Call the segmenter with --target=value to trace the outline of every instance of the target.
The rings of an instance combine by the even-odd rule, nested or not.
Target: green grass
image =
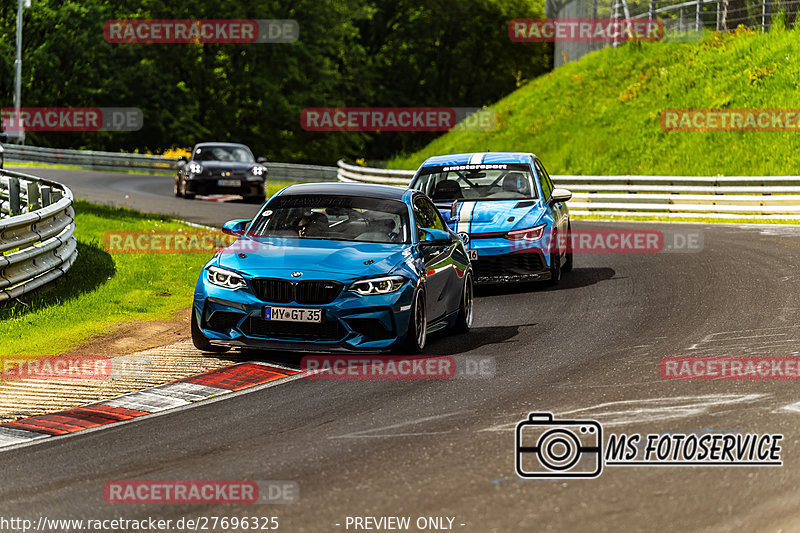
[[[549,172],[556,174],[619,175],[796,175],[800,172],[800,136],[796,133],[754,132],[708,132],[696,133],[662,132],[659,113],[665,109],[800,108],[800,31],[774,31],[765,35],[742,32],[731,34],[707,34],[701,43],[637,43],[601,50],[534,80],[490,107],[497,112],[498,126],[494,131],[448,132],[417,153],[398,157],[390,162],[390,168],[415,169],[426,157],[441,154],[491,150],[532,152],[540,156]]]
[[[66,277],[48,289],[25,296],[20,301],[0,307],[0,344],[3,355],[30,356],[45,356],[70,350],[92,335],[104,332],[120,322],[138,320],[170,320],[176,312],[191,305],[193,289],[201,268],[213,254],[129,254],[109,255],[103,248],[103,234],[108,231],[165,230],[196,230],[186,224],[156,215],[148,215],[125,209],[99,206],[82,201],[75,201],[77,235],[80,255]]]

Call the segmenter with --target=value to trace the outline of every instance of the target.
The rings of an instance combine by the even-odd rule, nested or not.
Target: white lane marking
[[[781,411],[788,411],[796,413],[800,413],[800,402],[796,402],[785,406],[781,408],[774,411],[772,412],[775,413]]]
[[[717,394],[698,396],[687,396],[617,401],[604,403],[589,407],[560,412],[559,416],[563,418],[575,418],[579,416],[597,420],[605,427],[625,425],[636,423],[640,424],[696,416],[708,413],[712,407],[755,402],[773,396],[768,394]],[[512,422],[489,427],[479,431],[510,431],[515,429],[518,420]]]
[[[302,372],[278,379],[230,393],[209,398],[201,402],[194,402],[179,406],[173,409],[148,414],[133,418],[69,433],[62,435],[52,435],[42,434],[42,438],[47,436],[46,440],[35,439],[25,442],[3,446],[2,451],[21,448],[52,441],[49,439],[64,439],[104,430],[110,427],[117,427],[138,422],[146,419],[150,419],[184,411],[191,408],[208,405],[243,395],[288,383],[306,377]],[[104,400],[90,405],[108,405]],[[252,364],[265,364],[255,361],[248,361]]]
[[[470,159],[469,164],[479,164],[481,163],[483,158],[486,154],[484,153],[476,153],[472,155]]]
[[[51,435],[10,428],[0,427],[0,447],[21,443],[29,442],[36,439],[49,437]]]
[[[189,401],[173,397],[160,391],[150,389],[132,393],[102,402],[101,404],[113,407],[118,407],[150,413],[158,412],[190,404]]]
[[[415,425],[435,420],[452,417],[463,413],[467,411],[461,411],[430,416],[382,427],[359,431],[343,435],[327,437],[331,439],[368,438],[402,437],[411,436],[436,435],[449,433],[449,431],[429,432],[398,433],[382,434],[374,434],[403,427]]]
[[[222,394],[226,394],[231,392],[230,390],[221,388],[183,382],[177,382],[158,386],[149,390],[154,392],[189,402],[197,401]]]

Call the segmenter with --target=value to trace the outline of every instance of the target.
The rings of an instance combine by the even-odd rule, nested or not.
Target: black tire
[[[408,329],[405,342],[401,347],[400,351],[410,354],[420,354],[424,349],[427,338],[427,321],[426,300],[424,290],[418,290],[415,293],[412,303]]]
[[[467,333],[471,329],[473,320],[474,298],[474,286],[471,272],[466,275],[465,285],[462,294],[462,298],[454,329],[457,333]]]
[[[191,200],[195,198],[195,194],[193,193],[188,193],[187,190],[186,185],[186,181],[183,179],[181,179],[181,197]]]
[[[175,197],[182,197],[181,187],[180,182],[181,184],[181,178],[178,176],[176,176],[174,188],[174,193]]]
[[[562,273],[572,272],[573,268],[573,261],[572,240],[571,225],[568,225],[568,231],[567,248],[565,262],[562,268]]]
[[[191,335],[194,346],[199,350],[204,352],[219,353],[223,353],[229,351],[230,347],[212,345],[199,328],[196,317],[196,313],[192,309],[191,326]]]
[[[556,249],[551,251],[550,256],[550,271],[551,277],[547,284],[554,286],[558,285],[561,279],[562,270],[561,259],[561,254],[556,243]],[[557,236],[554,236],[552,241],[557,243]]]

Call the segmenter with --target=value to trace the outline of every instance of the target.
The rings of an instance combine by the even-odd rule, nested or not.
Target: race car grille
[[[250,336],[294,340],[302,340],[337,341],[344,337],[346,332],[343,326],[336,320],[319,323],[310,323],[271,321],[251,317],[244,324],[242,328],[244,334]]]
[[[338,296],[342,289],[343,285],[339,283],[327,281],[305,281],[298,283],[295,287],[295,301],[304,304],[326,304],[330,303]]]
[[[330,281],[303,281],[295,284],[285,280],[268,278],[254,278],[252,282],[253,291],[258,298],[263,301],[278,303],[287,303],[294,302],[311,305],[321,305],[331,303],[340,293],[343,287],[341,283]]]
[[[541,255],[536,253],[522,253],[518,254],[511,254],[479,257],[479,259],[472,262],[472,265],[476,278],[489,278],[507,276],[525,275],[539,273],[545,270],[545,266],[542,259]]]
[[[292,283],[285,280],[266,278],[254,278],[251,282],[254,293],[260,300],[269,302],[282,303],[288,303],[293,301],[293,295],[294,291]]]

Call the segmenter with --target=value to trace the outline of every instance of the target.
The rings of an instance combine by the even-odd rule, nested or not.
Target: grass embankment
[[[122,322],[169,320],[179,311],[191,305],[193,290],[202,267],[214,253],[177,253],[109,254],[104,248],[104,235],[108,232],[170,231],[197,232],[197,228],[165,216],[145,214],[122,208],[99,206],[78,199],[75,203],[76,219],[76,235],[79,253],[78,258],[66,277],[50,287],[22,297],[19,301],[0,305],[0,355],[40,357],[69,351],[91,336],[103,333]],[[290,183],[271,180],[268,189],[270,195]]]
[[[99,206],[76,200],[76,233],[79,255],[68,275],[52,287],[23,297],[20,302],[0,307],[0,343],[3,355],[45,356],[70,350],[89,336],[103,332],[118,323],[126,321],[170,319],[178,311],[191,305],[192,293],[199,271],[212,254],[128,254],[110,255],[103,249],[103,236],[107,231],[196,230],[186,224],[156,215],[147,215],[124,209]]]
[[[700,176],[775,175],[798,175],[800,167],[800,135],[793,132],[663,132],[659,113],[666,109],[800,108],[800,31],[773,31],[764,35],[741,31],[734,34],[708,34],[701,43],[639,43],[601,50],[534,80],[490,107],[497,113],[498,126],[494,131],[448,132],[417,153],[395,158],[388,166],[398,169],[415,169],[427,157],[440,154],[483,151],[520,151],[537,153],[552,174],[601,175],[696,175]]]

